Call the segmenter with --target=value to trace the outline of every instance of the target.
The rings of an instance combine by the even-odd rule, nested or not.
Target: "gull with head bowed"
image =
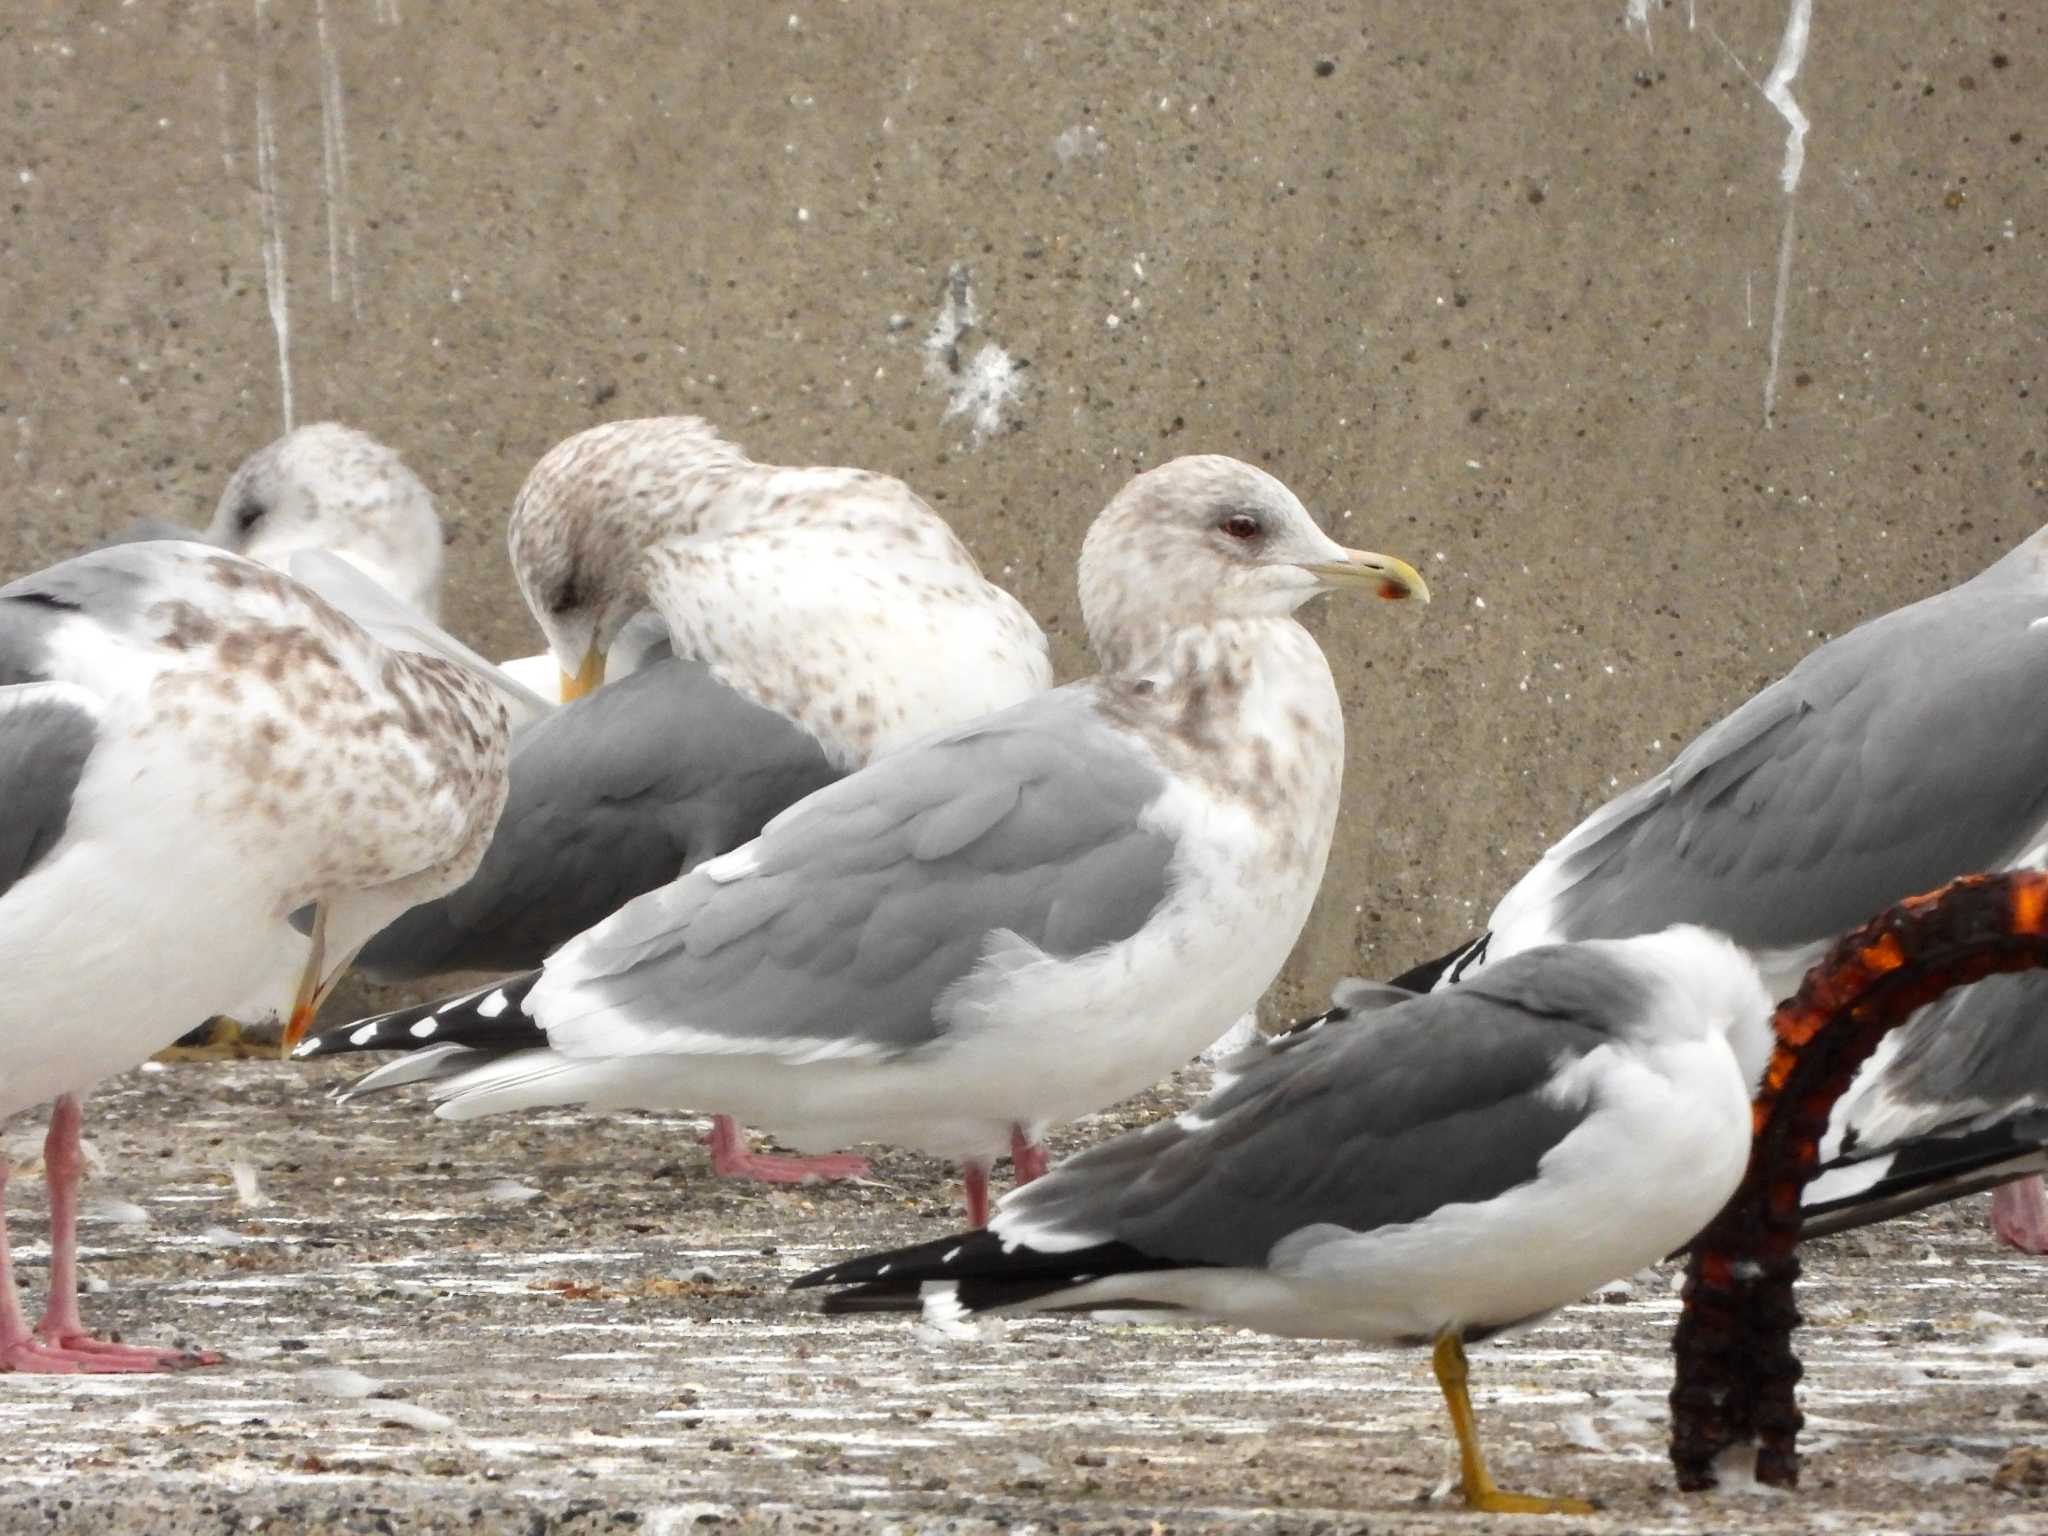
[[[206,1358],[103,1342],[87,1334],[78,1312],[75,1269],[82,1094],[100,1080],[136,1065],[208,1014],[287,1013],[287,1044],[297,1039],[357,946],[405,907],[449,889],[475,868],[503,799],[507,729],[501,705],[471,673],[438,659],[392,651],[288,577],[234,554],[186,542],[139,542],[94,552],[0,587],[0,976],[0,1120],[55,1099],[45,1154],[52,1227],[49,1308],[34,1329],[21,1315],[0,1216],[0,1371],[153,1370]]]
[[[988,1166],[1007,1146],[1024,1180],[1044,1166],[1039,1134],[1153,1084],[1221,1034],[1270,985],[1299,934],[1321,879],[1337,815],[1343,755],[1343,714],[1326,658],[1293,612],[1317,593],[1342,589],[1427,599],[1423,579],[1403,561],[1337,546],[1277,479],[1228,457],[1180,458],[1131,480],[1094,522],[1080,556],[1082,610],[1103,672],[905,746],[781,812],[754,840],[631,902],[526,976],[319,1036],[301,1055],[398,1048],[416,1053],[369,1075],[355,1092],[425,1080],[449,1119],[558,1103],[724,1111],[815,1151],[880,1140],[959,1160],[975,1220],[986,1216]],[[604,644],[610,609],[586,597],[589,551],[528,568],[554,571],[551,639],[569,666]],[[859,708],[835,687],[830,654],[791,665],[782,693],[800,720]],[[874,591],[877,604],[912,600],[916,579]],[[670,574],[658,565],[648,582],[657,606]],[[819,597],[833,582],[829,552],[819,563]],[[872,711],[857,735],[887,729]]]

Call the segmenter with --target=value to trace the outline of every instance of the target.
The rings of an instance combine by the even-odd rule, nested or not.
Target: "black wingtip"
[[[497,1053],[546,1046],[546,1033],[523,1011],[524,1000],[542,974],[537,969],[492,984],[423,1004],[361,1019],[308,1037],[293,1051],[293,1060],[368,1052],[410,1051],[451,1044]]]
[[[1475,941],[1469,941],[1443,955],[1422,963],[1393,978],[1389,984],[1412,992],[1425,993],[1432,991],[1445,978],[1454,983],[1461,979],[1470,966],[1485,959],[1491,936],[1489,931]]]

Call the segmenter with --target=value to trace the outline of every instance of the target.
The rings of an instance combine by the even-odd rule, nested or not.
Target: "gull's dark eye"
[[[1248,513],[1238,512],[1227,515],[1220,524],[1222,531],[1232,538],[1239,540],[1249,540],[1258,536],[1261,531],[1260,523],[1256,517]]]
[[[242,534],[248,533],[265,515],[267,509],[258,501],[252,498],[242,501],[236,510],[234,520],[236,531]]]
[[[549,605],[551,612],[558,614],[568,613],[580,605],[582,596],[576,576],[573,571],[558,591]]]

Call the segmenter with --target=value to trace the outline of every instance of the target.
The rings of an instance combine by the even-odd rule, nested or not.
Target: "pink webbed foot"
[[[2003,1242],[2022,1252],[2035,1255],[2048,1254],[2048,1196],[2038,1175],[2012,1181],[1997,1188],[1993,1195],[1991,1221],[1995,1233]]]
[[[804,1157],[758,1153],[747,1146],[742,1130],[730,1116],[714,1116],[710,1133],[704,1139],[711,1152],[713,1171],[717,1176],[780,1184],[797,1184],[857,1179],[869,1175],[869,1165],[865,1159],[849,1154]]]
[[[215,1352],[170,1350],[105,1341],[83,1333],[67,1333],[52,1339],[34,1336],[0,1348],[0,1371],[67,1374],[162,1373],[221,1364],[224,1357]]]

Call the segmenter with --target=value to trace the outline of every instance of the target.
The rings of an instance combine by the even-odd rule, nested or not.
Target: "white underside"
[[[275,886],[234,854],[226,842],[193,827],[178,760],[154,756],[146,765],[117,742],[97,751],[79,788],[67,833],[49,857],[0,898],[0,1010],[0,1118],[67,1092],[79,1092],[144,1060],[211,1015],[287,1008],[308,948],[275,905]]]

